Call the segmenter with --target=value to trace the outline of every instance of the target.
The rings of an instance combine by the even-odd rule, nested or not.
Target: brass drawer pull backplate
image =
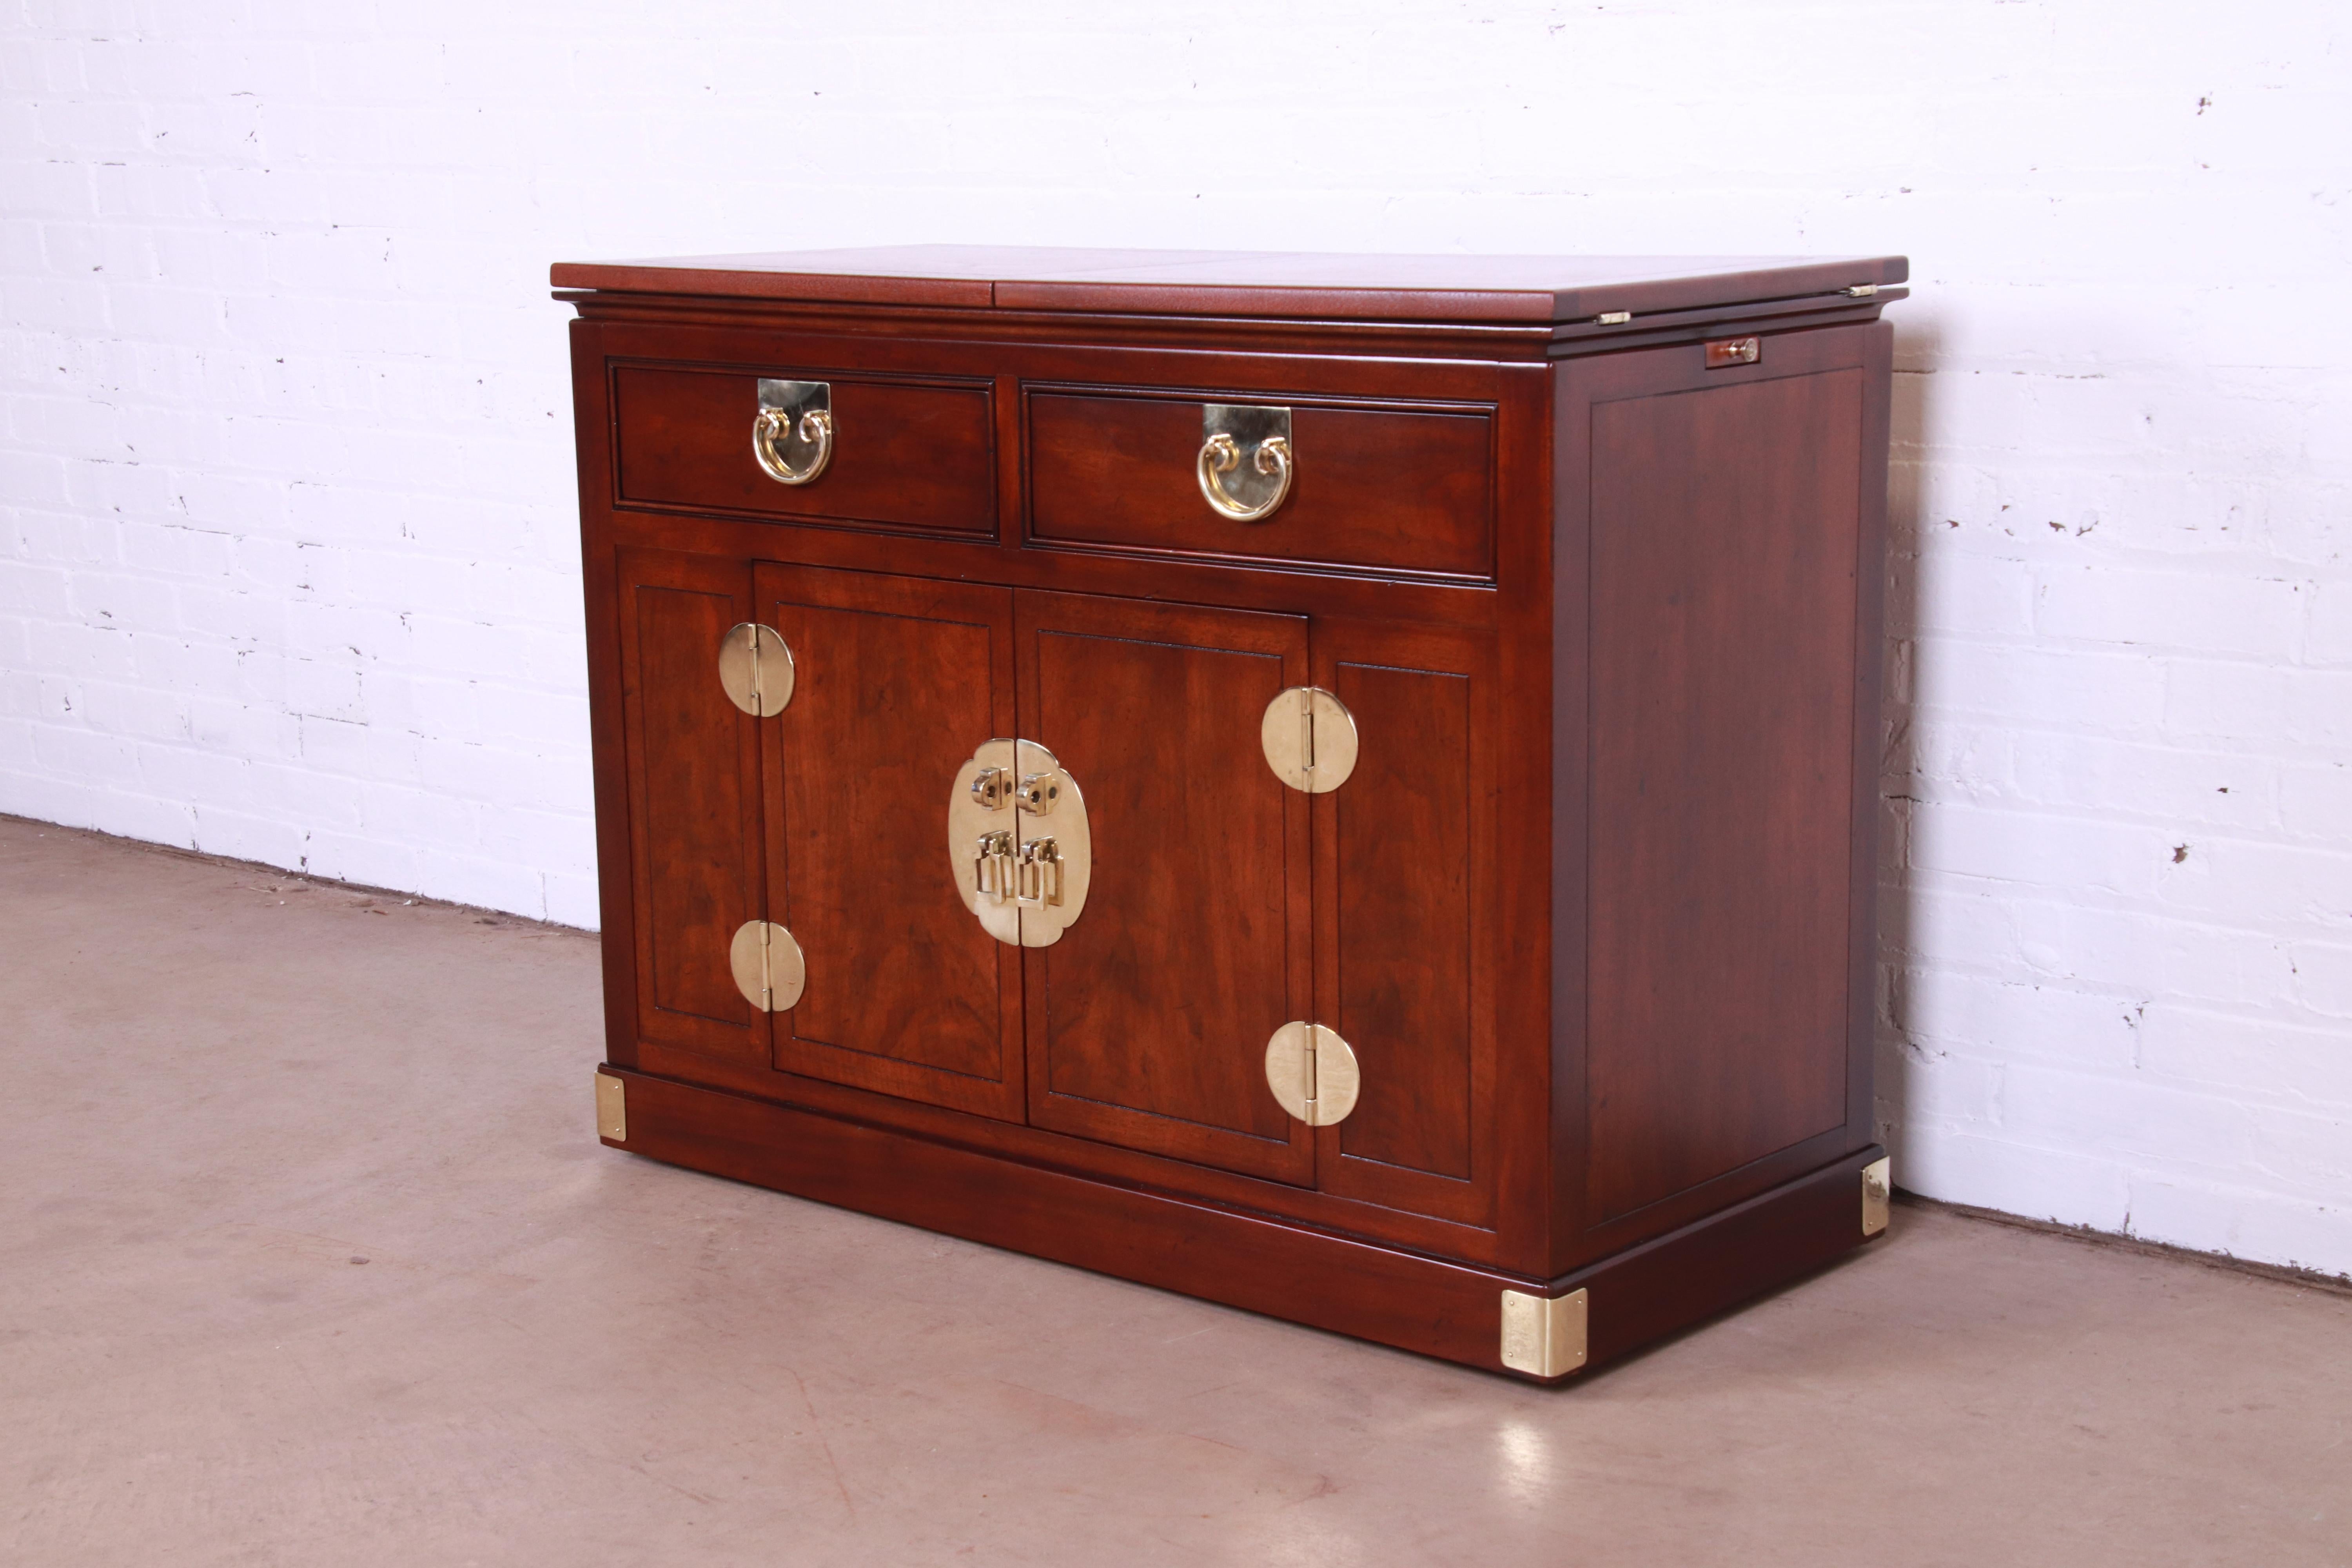
[[[1291,411],[1287,407],[1203,405],[1203,438],[1195,467],[1202,495],[1218,514],[1236,521],[1255,522],[1269,517],[1288,500],[1295,470],[1291,442]]]
[[[752,452],[760,467],[772,479],[789,486],[809,485],[824,474],[833,455],[835,434],[828,383],[762,379],[758,384],[759,404],[752,432]]]

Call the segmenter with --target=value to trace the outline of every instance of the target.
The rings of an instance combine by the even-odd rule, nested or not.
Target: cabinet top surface
[[[1393,255],[978,247],[940,245],[820,250],[554,265],[551,281],[560,289],[961,309],[1473,322],[1564,322],[1613,311],[1656,312],[1829,294],[1855,286],[1895,284],[1908,278],[1905,257],[1786,258]]]

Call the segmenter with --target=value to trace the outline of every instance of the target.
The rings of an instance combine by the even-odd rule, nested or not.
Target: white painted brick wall
[[[2271,1261],[2352,1272],[2352,12],[2315,0],[2243,7],[2155,0],[1631,0],[973,6],[926,0],[824,7],[709,4],[26,0],[5,12],[0,85],[0,808],[584,924],[594,918],[562,319],[543,289],[551,258],[919,240],[1519,251],[1911,253],[1918,285],[1899,322],[1882,1107],[1903,1184],[1931,1194]]]

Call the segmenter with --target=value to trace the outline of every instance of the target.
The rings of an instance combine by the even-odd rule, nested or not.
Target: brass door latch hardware
[[[787,927],[771,922],[754,920],[739,927],[730,944],[730,960],[731,974],[740,993],[759,1010],[772,1013],[790,1010],[801,999],[805,984],[805,964],[802,951]]]
[[[1334,1031],[1318,1024],[1294,1021],[1282,1026],[1270,1038],[1265,1055],[1265,1072],[1271,1091],[1288,1114],[1310,1126],[1331,1126],[1344,1120],[1355,1108],[1360,1092],[1360,1069],[1351,1047]]]
[[[1050,751],[1034,742],[995,738],[982,744],[960,770],[950,795],[948,816],[949,851],[961,898],[991,935],[1009,945],[1040,947],[1052,945],[1082,913],[1091,878],[1092,843],[1083,795]]]
[[[1890,1222],[1891,1178],[1891,1159],[1883,1157],[1864,1167],[1862,1173],[1862,1234],[1873,1237],[1887,1229]]]
[[[600,1070],[594,1075],[597,1129],[599,1137],[616,1142],[626,1142],[627,1133],[625,1080]]]
[[[1556,1378],[1583,1366],[1587,1359],[1589,1292],[1583,1288],[1559,1298],[1546,1298],[1507,1289],[1501,1291],[1500,1361],[1506,1368],[1540,1377]]]
[[[1259,521],[1270,516],[1285,503],[1291,490],[1295,460],[1291,444],[1291,411],[1288,407],[1203,405],[1202,440],[1196,464],[1196,475],[1203,499],[1221,516],[1238,521]]]
[[[1359,760],[1359,735],[1351,712],[1333,693],[1317,687],[1286,688],[1269,702],[1262,716],[1261,741],[1265,757],[1276,776],[1291,788],[1312,794],[1328,793],[1345,783]]]
[[[764,379],[758,382],[759,409],[754,417],[752,452],[761,470],[779,483],[795,487],[812,483],[824,473],[833,454],[835,437],[829,383]]]
[[[796,683],[796,664],[789,647],[777,631],[764,625],[746,622],[733,626],[722,637],[718,655],[719,677],[729,700],[741,710],[758,719],[782,713],[790,701]]]

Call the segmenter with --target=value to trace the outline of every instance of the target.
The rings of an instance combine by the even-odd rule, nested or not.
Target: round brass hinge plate
[[[762,624],[742,623],[732,627],[722,638],[718,661],[720,683],[730,701],[743,711],[760,719],[782,712],[791,700],[795,684],[795,662],[789,647],[777,631]]]
[[[740,926],[730,943],[730,969],[739,990],[754,1007],[771,1013],[787,1011],[796,1005],[805,987],[805,965],[803,952],[788,929],[778,923],[752,921]]]
[[[1316,687],[1292,687],[1276,695],[1262,714],[1261,747],[1271,769],[1286,786],[1310,794],[1329,793],[1347,782],[1358,761],[1359,739],[1355,721],[1347,707],[1330,691]]]
[[[1291,1116],[1312,1126],[1328,1126],[1344,1120],[1356,1106],[1360,1089],[1360,1072],[1352,1048],[1335,1032],[1321,1025],[1293,1021],[1276,1031],[1265,1050],[1265,1068],[1267,1082],[1276,1100]]]

